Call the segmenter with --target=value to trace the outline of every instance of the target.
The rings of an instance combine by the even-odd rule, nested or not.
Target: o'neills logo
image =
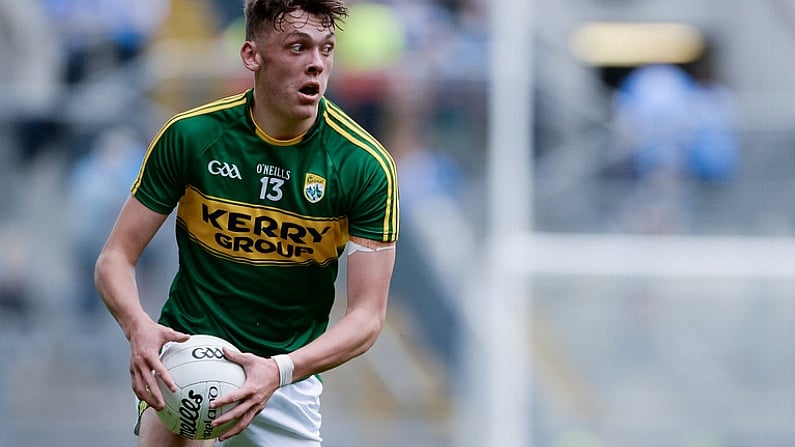
[[[198,423],[200,416],[200,410],[202,406],[203,396],[193,390],[189,390],[187,397],[181,400],[178,412],[179,416],[179,434],[184,437],[191,439],[195,438],[197,431]]]
[[[276,208],[225,201],[206,196],[189,187],[180,202],[178,217],[192,240],[220,256],[248,263],[292,265],[299,264],[324,264],[336,259],[347,241],[347,220],[343,217],[316,217],[299,215]]]
[[[216,419],[218,415],[218,409],[210,408],[207,413],[207,415],[202,424],[203,428],[203,438],[206,439],[212,437],[213,428],[211,424]],[[208,396],[209,400],[208,405],[214,401],[218,397],[219,393],[219,389],[215,386],[211,386],[208,391]]]

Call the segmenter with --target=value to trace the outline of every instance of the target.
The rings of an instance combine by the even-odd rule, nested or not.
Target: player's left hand
[[[229,360],[239,364],[243,367],[246,374],[246,381],[242,387],[218,398],[210,405],[213,409],[237,402],[236,406],[223,414],[213,421],[212,426],[221,425],[234,419],[240,420],[218,439],[223,441],[242,432],[264,408],[271,396],[279,388],[280,377],[278,367],[274,361],[268,358],[260,357],[250,353],[242,353],[224,348],[224,354]]]

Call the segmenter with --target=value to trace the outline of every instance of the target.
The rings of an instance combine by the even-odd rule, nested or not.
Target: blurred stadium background
[[[479,440],[501,439],[501,445],[567,447],[652,446],[715,447],[795,445],[795,293],[793,218],[795,151],[795,4],[790,0],[578,0],[517,3],[480,0],[356,0],[340,44],[329,96],[380,137],[392,151],[400,169],[403,221],[388,325],[377,345],[365,356],[325,375],[324,432],[327,447],[360,445],[407,446],[489,445]],[[29,0],[0,0],[0,379],[4,393],[0,413],[0,446],[133,446],[134,401],[127,378],[127,343],[92,291],[91,265],[135,174],[146,145],[162,123],[174,113],[250,86],[236,56],[242,32],[238,0]],[[490,93],[500,89],[490,79],[494,47],[516,54],[517,71],[505,70],[517,93],[510,110],[530,110],[525,129],[511,129],[521,147],[495,147],[496,114]],[[147,309],[156,314],[174,267],[174,246],[165,230],[142,261],[140,284]],[[525,422],[493,437],[490,415],[516,412]],[[527,40],[498,42],[493,24],[528,26]],[[518,210],[527,224],[500,236],[501,210]],[[495,195],[494,161],[526,177],[502,179]],[[488,157],[495,149],[528,162],[518,166]],[[498,412],[486,396],[495,390],[507,397]],[[492,370],[507,356],[514,356],[517,369]],[[524,335],[510,339],[493,339],[512,330]],[[511,15],[532,4],[529,18]],[[520,304],[504,298],[522,292]],[[518,384],[514,394],[499,384]]]

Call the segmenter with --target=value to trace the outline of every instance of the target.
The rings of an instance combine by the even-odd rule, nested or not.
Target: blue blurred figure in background
[[[127,196],[130,187],[137,175],[137,169],[146,148],[136,137],[132,130],[122,127],[108,129],[98,137],[91,150],[84,156],[77,160],[67,179],[68,185],[67,192],[71,210],[70,232],[77,272],[73,276],[76,281],[74,302],[77,312],[84,324],[97,318],[100,310],[104,308],[93,284],[93,271],[95,259],[104,242],[104,233],[109,232],[112,227],[119,208]]]
[[[639,67],[631,72],[618,87],[613,102],[615,122],[619,145],[629,154],[637,181],[637,187],[628,202],[623,221],[631,231],[652,232],[675,232],[689,228],[691,218],[688,206],[687,182],[724,182],[733,178],[739,166],[739,147],[736,132],[733,101],[730,90],[716,82],[700,83],[683,69],[675,65],[652,64]]]
[[[640,177],[661,169],[702,180],[727,180],[734,174],[738,163],[739,153],[734,122],[734,110],[730,90],[717,83],[701,84],[681,68],[673,65],[647,65],[634,70],[619,87],[614,104],[618,126],[633,154],[635,168]]]

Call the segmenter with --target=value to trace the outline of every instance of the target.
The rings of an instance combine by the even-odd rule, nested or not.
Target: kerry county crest
[[[311,173],[307,173],[305,178],[304,189],[305,198],[312,203],[317,203],[324,197],[326,184],[326,179],[320,176]]]

